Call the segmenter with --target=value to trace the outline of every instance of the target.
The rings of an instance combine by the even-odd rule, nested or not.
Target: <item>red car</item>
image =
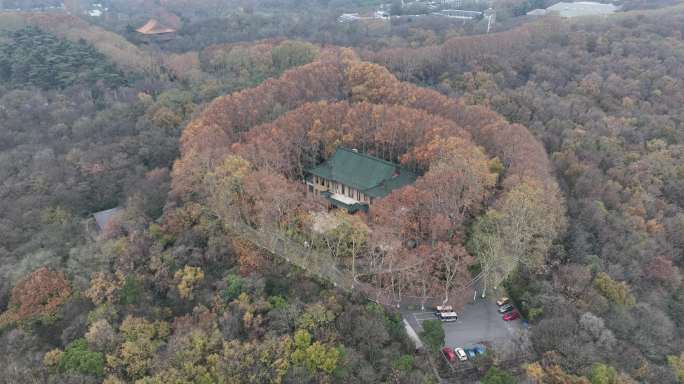
[[[518,319],[520,316],[519,312],[515,311],[511,311],[513,312],[509,312],[503,315],[503,320],[506,321],[510,321]]]
[[[442,352],[446,358],[449,362],[452,362],[457,360],[457,357],[453,349],[449,347],[444,347],[442,350]]]

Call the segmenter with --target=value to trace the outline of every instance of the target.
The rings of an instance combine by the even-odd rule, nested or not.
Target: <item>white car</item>
[[[445,312],[452,312],[454,307],[446,305],[448,306],[438,306],[436,307],[436,311],[435,313],[437,314]]]
[[[441,312],[443,313],[439,313],[438,317],[441,321],[446,322],[454,322],[458,320],[458,316],[456,312]]]
[[[465,352],[462,348],[455,348],[454,351],[460,361],[465,361],[467,360],[467,356]]]

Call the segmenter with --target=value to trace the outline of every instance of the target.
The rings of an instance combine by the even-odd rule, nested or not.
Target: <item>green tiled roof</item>
[[[393,190],[412,183],[416,180],[416,175],[408,170],[398,165],[382,159],[348,149],[339,147],[331,158],[319,165],[308,170],[309,173],[329,180],[333,180],[358,190],[371,197],[384,197]]]

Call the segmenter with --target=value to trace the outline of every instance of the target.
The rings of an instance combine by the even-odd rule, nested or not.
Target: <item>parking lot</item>
[[[496,347],[497,343],[501,343],[511,338],[514,330],[522,328],[522,323],[520,319],[512,321],[503,321],[502,316],[497,310],[497,305],[493,302],[479,299],[476,303],[468,304],[458,313],[459,317],[456,322],[443,323],[445,334],[445,345],[452,347],[469,347],[480,342],[490,342]],[[405,311],[404,316],[417,332],[422,332],[421,323],[426,320],[432,320],[436,319],[433,311],[425,312]]]

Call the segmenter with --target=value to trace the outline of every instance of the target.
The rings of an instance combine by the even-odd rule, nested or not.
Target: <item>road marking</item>
[[[412,313],[411,315],[414,319],[421,332],[423,331],[422,326],[422,322],[427,320],[436,319],[436,317],[434,313],[426,312],[419,312],[417,313]]]

